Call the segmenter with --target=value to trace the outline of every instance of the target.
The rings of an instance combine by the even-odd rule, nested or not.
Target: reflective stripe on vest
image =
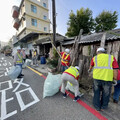
[[[22,63],[22,56],[21,58],[20,54],[17,53],[18,57],[20,60],[16,61],[16,63]]]
[[[75,77],[73,78],[77,78],[79,74],[78,70],[74,67],[70,66],[67,70],[64,71],[67,73],[69,73],[73,76]]]
[[[108,67],[105,67],[101,66],[103,67],[98,67],[97,62],[97,56],[95,56],[95,61],[96,67],[93,68],[100,69],[113,69],[111,66],[111,55],[109,55],[108,62]]]
[[[113,56],[112,55],[104,54],[100,54],[96,56],[95,56],[93,60],[94,60],[95,65],[94,66],[93,74],[93,78],[96,79],[107,81],[112,81],[113,79],[113,70],[112,66],[113,60]]]
[[[67,81],[69,85],[73,86],[73,84],[71,82]]]
[[[36,56],[36,50],[34,53],[34,56]]]
[[[69,57],[69,54],[66,55],[66,57],[64,58],[65,55],[65,52],[63,53],[61,62],[63,62],[63,63],[68,63],[68,61],[64,61],[64,60],[67,60],[68,57]],[[63,59],[65,59],[63,60]]]

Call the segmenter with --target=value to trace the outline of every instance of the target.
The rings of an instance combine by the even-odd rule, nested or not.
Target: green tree
[[[80,28],[81,29],[83,29],[83,34],[86,34],[91,32],[94,28],[94,19],[92,17],[92,11],[88,8],[86,9],[82,8],[79,10],[77,10],[77,14],[74,14],[72,10],[69,15],[69,19],[67,24],[68,26],[66,36],[71,37],[79,35]]]
[[[96,23],[95,27],[96,25],[95,30],[96,32],[100,32],[108,30],[111,30],[117,27],[117,23],[116,25],[118,18],[118,14],[115,10],[114,12],[108,11],[104,11],[98,15],[95,19],[95,25]]]
[[[8,45],[4,46],[3,49],[4,51],[8,49],[10,49],[12,48]]]

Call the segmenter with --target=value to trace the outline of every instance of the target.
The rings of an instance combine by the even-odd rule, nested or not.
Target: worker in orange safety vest
[[[61,60],[62,70],[61,71],[63,72],[68,68],[70,60],[70,53],[69,55],[70,50],[69,49],[65,49],[65,52],[60,52],[60,53],[62,57],[61,56],[62,59]]]

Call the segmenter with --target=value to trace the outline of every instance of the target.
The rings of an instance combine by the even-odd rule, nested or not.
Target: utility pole
[[[55,4],[55,0],[52,0],[52,13],[53,25],[53,43],[55,47],[56,45],[56,13]]]

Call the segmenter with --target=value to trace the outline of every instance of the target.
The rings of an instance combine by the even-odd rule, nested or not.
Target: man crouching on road
[[[103,48],[98,48],[97,51],[97,56],[93,57],[91,61],[90,67],[88,71],[89,72],[91,71],[94,66],[93,72],[93,76],[94,82],[93,87],[94,95],[93,100],[93,104],[96,110],[98,111],[102,110],[102,111],[108,107],[108,106],[111,90],[113,78],[115,79],[117,78],[117,74],[118,68],[119,68],[116,60],[113,56],[114,55],[105,54],[105,49]]]
[[[61,91],[63,94],[63,98],[66,98],[67,96],[66,91],[65,93],[65,88],[67,84],[68,81],[72,84],[75,89],[75,97],[73,101],[75,101],[79,100],[80,97],[78,96],[79,94],[79,85],[78,81],[79,75],[79,67],[78,66],[72,67],[74,66],[71,66],[63,72],[62,77],[62,84]]]

